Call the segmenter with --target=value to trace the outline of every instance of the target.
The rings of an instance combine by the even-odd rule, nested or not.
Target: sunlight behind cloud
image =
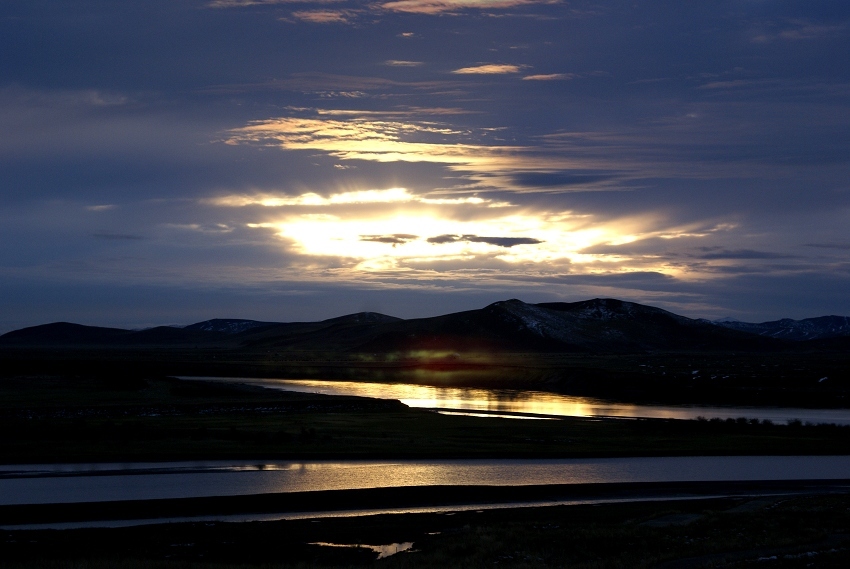
[[[415,193],[403,188],[308,192],[297,195],[265,191],[218,196],[203,201],[212,206],[245,208],[252,228],[264,230],[285,251],[308,264],[311,271],[332,271],[336,278],[426,280],[438,276],[465,282],[495,274],[522,281],[567,273],[574,275],[624,275],[630,273],[665,275],[681,282],[717,279],[743,266],[741,257],[700,253],[696,242],[718,239],[725,221],[719,219],[680,223],[667,219],[660,209],[605,219],[552,206],[531,205],[519,195],[534,193],[560,194],[634,189],[637,178],[673,175],[698,178],[705,175],[691,163],[664,163],[651,160],[651,138],[645,134],[558,132],[508,146],[499,127],[468,127],[445,121],[445,110],[398,107],[386,111],[291,108],[292,116],[259,121],[228,131],[224,143],[275,147],[287,151],[317,151],[341,161],[353,160],[442,164],[452,182],[430,193]],[[619,154],[612,159],[611,147],[618,147]],[[498,190],[500,200],[488,197]]]
[[[235,207],[258,205],[282,208],[270,219],[247,224],[250,228],[271,230],[288,249],[302,256],[348,259],[355,264],[354,271],[406,271],[411,266],[442,262],[474,264],[491,260],[515,265],[548,263],[573,265],[578,271],[584,263],[587,271],[596,270],[590,265],[607,264],[610,270],[620,270],[613,264],[622,263],[627,258],[614,254],[588,254],[581,251],[600,244],[613,245],[630,242],[652,231],[652,220],[640,216],[607,221],[595,221],[591,216],[562,212],[508,209],[493,209],[488,199],[465,196],[431,200],[415,196],[401,187],[385,190],[351,191],[324,197],[311,193],[289,198],[274,198],[266,196],[231,196],[209,200],[212,205]],[[345,203],[345,208],[328,209],[324,214],[304,207],[328,207]],[[376,204],[397,204],[392,210],[376,208]],[[472,216],[460,208],[471,208],[478,210]]]

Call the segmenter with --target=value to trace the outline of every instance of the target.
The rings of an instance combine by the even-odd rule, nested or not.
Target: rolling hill
[[[183,327],[158,327],[139,331],[56,323],[21,329],[0,336],[0,346],[34,346],[160,347],[213,346],[238,350],[285,350],[363,352],[380,353],[430,351],[455,352],[490,350],[548,352],[613,353],[682,350],[765,350],[778,349],[800,340],[850,336],[850,326],[846,317],[825,317],[801,321],[783,320],[771,323],[752,324],[691,319],[654,307],[613,299],[596,299],[571,303],[551,303],[529,304],[512,298],[478,309],[428,318],[405,320],[377,313],[363,312],[317,322],[280,323],[238,319],[213,319]]]

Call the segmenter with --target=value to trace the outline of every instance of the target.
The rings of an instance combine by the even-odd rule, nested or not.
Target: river
[[[457,387],[440,387],[411,384],[311,380],[246,378],[183,377],[183,379],[247,383],[273,389],[334,395],[346,395],[385,399],[396,399],[411,407],[434,409],[442,412],[517,418],[542,418],[563,416],[584,417],[653,418],[694,419],[698,417],[722,419],[744,417],[783,423],[794,420],[805,422],[850,425],[850,409],[818,409],[763,407],[721,407],[717,406],[636,404],[606,401],[585,397],[578,397],[547,392]]]
[[[657,457],[570,459],[385,460],[351,461],[186,462],[111,464],[0,465],[0,505],[139,500],[373,488],[448,485],[479,485],[510,486],[600,483],[843,479],[850,478],[850,456],[721,456],[717,457]]]

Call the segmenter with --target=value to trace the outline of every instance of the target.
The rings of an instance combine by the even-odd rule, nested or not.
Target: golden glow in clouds
[[[417,264],[441,261],[470,261],[492,259],[515,264],[565,261],[571,263],[618,261],[617,257],[581,254],[583,249],[600,244],[617,244],[633,241],[646,223],[640,219],[621,219],[608,223],[594,223],[588,217],[565,212],[521,211],[507,202],[496,202],[476,196],[433,198],[418,196],[403,188],[343,192],[324,197],[314,193],[306,193],[298,196],[246,195],[223,196],[208,202],[218,206],[235,207],[257,206],[275,208],[267,220],[249,224],[249,227],[270,229],[300,254],[353,259],[361,270],[397,269],[412,263]]]

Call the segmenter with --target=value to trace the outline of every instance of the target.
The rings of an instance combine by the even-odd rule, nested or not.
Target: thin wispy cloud
[[[392,11],[425,14],[436,14],[455,13],[463,10],[478,9],[476,10],[506,9],[531,4],[548,4],[557,3],[558,0],[399,0],[380,4],[382,8]]]
[[[237,8],[267,5],[290,4],[330,4],[344,2],[347,0],[211,0],[208,4],[209,7],[216,8]]]
[[[337,118],[311,118],[287,117],[259,122],[231,131],[225,142],[229,144],[256,144],[279,147],[284,150],[322,150],[342,160],[364,160],[382,162],[429,162],[486,167],[493,167],[522,150],[518,147],[481,145],[470,140],[467,133],[439,123],[390,120],[381,120],[377,117],[352,115],[344,120]]]
[[[350,22],[356,13],[348,10],[311,10],[307,11],[296,11],[291,13],[293,17],[301,21],[319,24],[344,24]]]
[[[767,135],[752,132],[753,140],[739,135],[738,147],[720,145],[737,127],[737,119],[707,122],[686,116],[619,132],[567,132],[543,134],[519,144],[507,144],[498,137],[499,129],[461,128],[443,120],[437,112],[431,121],[415,120],[417,112],[413,109],[381,112],[337,109],[307,111],[304,116],[290,116],[260,121],[229,131],[224,141],[231,145],[252,145],[278,148],[285,151],[320,151],[339,160],[386,163],[427,163],[440,164],[461,175],[467,187],[498,189],[514,192],[546,192],[631,191],[640,186],[640,180],[656,177],[676,177],[682,179],[706,179],[719,175],[742,178],[768,172],[774,165],[722,158],[747,151],[745,147],[778,143]],[[715,153],[718,158],[710,164],[701,159],[708,153]],[[699,129],[699,136],[694,136],[694,127]]]
[[[575,74],[557,73],[552,74],[540,74],[530,75],[523,77],[523,80],[530,81],[551,81],[568,80],[573,79],[577,76]]]
[[[826,24],[808,20],[794,19],[784,22],[769,22],[761,25],[761,29],[751,39],[752,43],[761,44],[777,41],[790,41],[817,40],[825,38],[835,37],[841,34],[846,34],[848,27],[848,23],[844,22],[837,24]]]
[[[423,65],[423,62],[419,61],[397,60],[388,60],[384,62],[387,66],[398,67],[417,67]]]

